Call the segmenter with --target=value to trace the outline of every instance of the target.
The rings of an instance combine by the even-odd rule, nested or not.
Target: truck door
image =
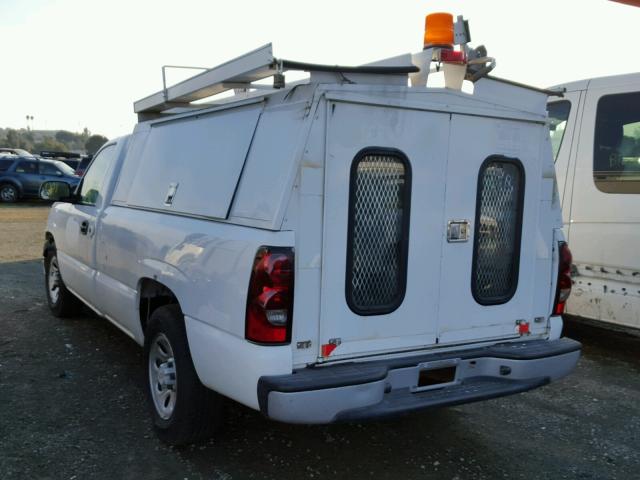
[[[518,322],[528,322],[533,330],[533,317],[548,317],[551,261],[552,228],[540,228],[539,221],[542,170],[540,157],[545,138],[548,146],[548,134],[543,124],[529,123],[459,115],[452,115],[451,138],[446,179],[445,219],[447,234],[442,246],[442,261],[440,281],[438,340],[442,345],[518,336]],[[548,158],[550,172],[548,182],[553,183],[553,167]],[[539,318],[536,328],[545,326]]]
[[[78,203],[65,205],[65,211],[67,218],[64,244],[58,249],[58,253],[62,277],[67,285],[82,298],[95,306],[95,252],[96,248],[95,239],[97,216],[103,205],[104,197],[103,187],[115,159],[116,144],[110,144],[100,150],[91,163],[84,177],[80,186]]]
[[[413,349],[436,343],[444,194],[450,115],[444,114],[330,101],[327,109],[328,121],[326,158],[319,359],[342,358],[379,352]]]

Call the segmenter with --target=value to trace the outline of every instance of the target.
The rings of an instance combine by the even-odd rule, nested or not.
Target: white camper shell
[[[550,99],[549,108],[552,140],[558,178],[559,191],[563,206],[564,231],[572,246],[574,270],[574,294],[568,302],[566,312],[587,319],[601,322],[613,328],[620,327],[638,332],[640,328],[640,255],[637,248],[640,243],[640,73],[629,74],[583,80],[553,87],[564,92],[563,98]]]
[[[72,201],[55,204],[49,217],[45,250],[50,305],[59,314],[61,299],[77,297],[140,344],[146,344],[155,423],[161,433],[171,429],[177,411],[190,401],[181,389],[191,367],[204,387],[284,422],[318,423],[386,416],[420,409],[476,401],[529,390],[569,374],[579,358],[580,343],[561,337],[562,318],[554,314],[563,230],[546,114],[547,93],[491,78],[477,80],[472,94],[450,89],[408,85],[408,74],[416,70],[408,56],[371,67],[352,68],[308,66],[310,79],[277,89],[250,90],[207,106],[188,104],[196,97],[287,70],[283,63],[268,61],[269,71],[232,62],[211,76],[189,84],[191,93],[170,88],[135,104],[142,120],[131,135],[111,141],[96,155]],[[171,321],[183,326],[184,337],[172,330]],[[177,442],[193,436],[164,437]]]

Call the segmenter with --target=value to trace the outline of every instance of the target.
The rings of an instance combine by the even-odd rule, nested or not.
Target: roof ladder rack
[[[206,69],[201,73],[170,87],[166,87],[161,91],[134,102],[134,112],[142,117],[151,114],[157,114],[170,109],[181,107],[189,107],[191,102],[203,99],[230,89],[237,88],[241,85],[248,85],[255,81],[272,76],[278,72],[277,61],[273,56],[271,42],[253,51],[210,69]],[[163,67],[163,80],[165,79]]]
[[[324,72],[385,75],[405,75],[420,70],[408,62],[402,65],[373,64],[353,67],[353,66],[322,65],[276,59],[273,55],[271,42],[255,50],[215,67],[208,69],[201,67],[183,67],[167,66],[163,67],[163,90],[135,102],[134,109],[140,121],[154,118],[173,109],[196,108],[203,108],[203,105],[192,105],[191,102],[204,99],[231,89],[245,89],[272,88],[262,85],[251,85],[255,81],[274,76],[274,88],[285,87],[283,73],[288,70],[298,70],[312,72]],[[204,71],[173,86],[166,87],[165,68],[185,68],[200,69]]]

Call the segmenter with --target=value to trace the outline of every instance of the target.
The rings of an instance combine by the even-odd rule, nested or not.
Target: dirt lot
[[[0,207],[0,378],[0,478],[5,479],[138,479],[142,478],[175,479],[313,478],[440,479],[640,479],[640,352],[640,339],[570,323],[567,334],[584,342],[584,354],[575,373],[564,380],[538,390],[511,397],[413,415],[392,421],[324,426],[291,426],[268,421],[257,413],[235,404],[229,404],[224,430],[210,442],[180,449],[168,448],[153,437],[144,396],[144,371],[141,349],[107,322],[88,314],[64,322],[48,314],[44,296],[41,262],[33,259],[39,257],[46,209],[39,207]]]
[[[44,241],[44,233],[49,207],[43,204],[34,202],[25,204],[9,205],[0,204],[0,263],[5,262],[40,258]]]

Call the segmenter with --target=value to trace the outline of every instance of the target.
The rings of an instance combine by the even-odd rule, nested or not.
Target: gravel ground
[[[321,426],[292,426],[265,420],[259,413],[229,402],[224,428],[212,441],[180,449],[164,446],[153,434],[144,395],[144,365],[141,349],[109,323],[87,314],[63,322],[49,315],[44,295],[42,269],[40,260],[7,261],[4,250],[10,232],[22,231],[42,237],[42,220],[33,220],[31,229],[7,229],[0,211],[0,281],[0,399],[3,409],[0,419],[0,479],[137,479],[352,478],[401,479],[631,479],[640,478],[640,375],[640,339],[569,322],[566,334],[583,342],[584,353],[575,372],[564,380],[535,391],[491,401],[421,413],[383,422]],[[20,242],[28,251],[17,258],[33,258],[39,254],[33,238]]]

